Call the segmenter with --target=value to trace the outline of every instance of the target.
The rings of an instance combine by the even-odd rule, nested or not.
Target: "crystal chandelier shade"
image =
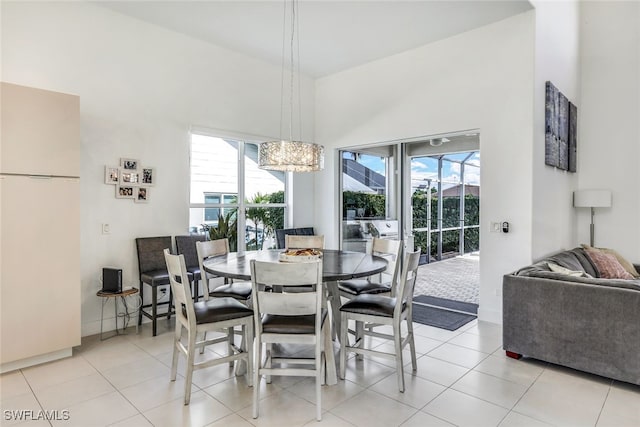
[[[324,147],[318,144],[295,141],[273,141],[261,143],[259,147],[259,152],[258,159],[260,168],[270,170],[301,172],[309,172],[322,170],[324,166]]]

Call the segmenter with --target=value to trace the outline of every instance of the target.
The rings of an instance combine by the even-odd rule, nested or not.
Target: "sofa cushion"
[[[553,263],[549,262],[547,264],[549,268],[552,272],[560,273],[566,275],[580,277],[592,277],[592,276],[585,272],[581,270],[574,271]]]
[[[633,264],[626,259],[619,253],[616,250],[608,248],[595,248],[585,244],[580,245],[586,250],[594,250],[602,252],[608,254],[613,255],[626,271],[631,274],[635,278],[640,278],[640,273],[636,269]]]
[[[615,256],[596,250],[589,249],[585,252],[596,265],[600,273],[600,277],[611,279],[634,279],[634,277],[628,272],[625,269],[618,261]]]

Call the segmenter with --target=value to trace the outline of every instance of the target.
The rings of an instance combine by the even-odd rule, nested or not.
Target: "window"
[[[237,194],[205,193],[204,198],[204,204],[235,204],[237,198]],[[221,215],[223,216],[234,209],[228,208],[204,208],[204,224],[217,225],[219,216]]]
[[[287,209],[286,200],[286,176],[285,172],[261,170],[257,166],[258,144],[247,141],[213,136],[202,133],[192,133],[191,138],[191,163],[189,227],[191,232],[203,232],[214,227],[214,237],[228,237],[233,250],[243,251],[275,247],[275,229],[284,228]]]

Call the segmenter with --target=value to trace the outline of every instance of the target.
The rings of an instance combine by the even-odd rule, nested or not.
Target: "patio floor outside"
[[[425,295],[465,302],[475,304],[479,304],[479,286],[480,282],[479,275],[479,253],[475,253],[458,256],[440,261],[422,265],[419,268],[414,295]]]

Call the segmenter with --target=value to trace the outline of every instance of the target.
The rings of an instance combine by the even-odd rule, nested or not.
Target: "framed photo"
[[[139,187],[135,189],[136,191],[135,202],[138,203],[147,203],[149,199],[149,189],[145,187]]]
[[[120,161],[120,165],[123,170],[128,171],[137,171],[139,166],[139,160],[135,159],[125,158],[121,158]]]
[[[150,186],[154,185],[155,183],[155,168],[142,168],[141,178],[140,183],[141,185]]]
[[[137,188],[132,186],[124,185],[118,185],[114,188],[116,188],[116,198],[130,199],[134,199],[136,197],[137,193]]]
[[[119,181],[120,185],[137,186],[140,184],[140,173],[136,171],[120,170],[120,177]]]
[[[105,166],[105,184],[112,184],[117,185],[119,182],[119,168],[117,167],[109,166]]]

